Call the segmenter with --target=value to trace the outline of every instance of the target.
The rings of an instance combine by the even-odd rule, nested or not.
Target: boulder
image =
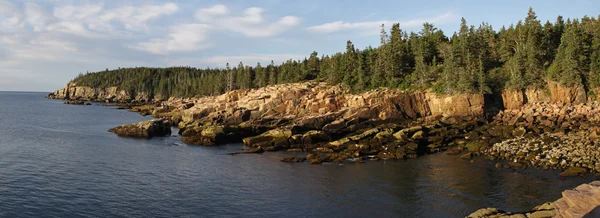
[[[249,150],[243,153],[252,154],[257,154],[264,153],[264,150],[260,147],[255,147],[257,148],[252,148]]]
[[[562,198],[559,199],[553,202],[548,202],[535,207],[531,210],[526,212],[518,212],[514,213],[510,212],[506,212],[493,208],[485,208],[478,210],[466,217],[472,218],[497,217],[515,217],[538,218],[561,217],[598,217],[598,209],[600,206],[600,181],[596,181],[591,183],[581,185],[572,190],[566,190],[562,192]]]
[[[347,127],[346,124],[345,120],[341,119],[343,120],[337,120],[325,125],[322,129],[325,131],[330,132],[338,132],[344,128]]]
[[[461,150],[456,148],[451,148],[453,149],[450,149],[446,152],[444,153],[447,155],[457,155],[461,153]]]
[[[281,162],[296,163],[302,162],[306,161],[306,158],[300,157],[285,157],[280,160]]]
[[[495,208],[482,208],[467,216],[467,218],[481,218],[490,217],[497,214],[502,213],[504,212]]]
[[[181,132],[184,142],[189,144],[211,146],[215,145],[219,145],[236,142],[243,138],[251,136],[256,135],[258,130],[252,128],[248,128],[241,126],[231,125],[227,126],[223,125],[208,125],[204,126],[199,126],[187,128]]]
[[[85,102],[84,101],[74,100],[67,100],[69,101],[65,101],[64,104],[79,105],[85,105]]]
[[[321,164],[323,161],[318,154],[308,154],[306,158],[310,163],[311,164]]]
[[[288,129],[274,129],[261,134],[257,136],[243,138],[243,143],[247,146],[257,147],[258,146],[268,147],[269,146],[273,146],[277,144],[286,145],[290,145],[288,140],[292,135],[292,131]]]
[[[171,128],[162,120],[150,120],[148,121],[144,121],[136,124],[132,124],[124,125],[110,129],[109,132],[112,132],[120,136],[124,137],[147,138],[167,136],[171,135]]]
[[[569,168],[565,171],[560,174],[561,177],[573,177],[580,176],[586,173],[587,173],[587,169],[579,167],[572,167],[570,168]]]
[[[520,127],[518,128],[517,128],[512,132],[513,136],[518,137],[523,137],[527,132],[527,131],[524,127]]]
[[[483,146],[484,145],[480,142],[471,142],[466,145],[467,150],[471,152],[475,152],[480,151]]]
[[[313,131],[309,131],[304,134],[301,139],[303,143],[303,144],[307,145],[314,144],[331,141],[331,137],[326,133],[324,131],[312,130]]]
[[[413,134],[411,138],[414,140],[420,140],[424,138],[425,136],[425,135],[424,131],[420,130]]]
[[[473,153],[471,152],[469,152],[465,154],[460,156],[460,159],[464,159],[468,160],[472,159],[473,155]]]
[[[405,132],[401,130],[402,131],[399,131],[393,134],[394,138],[396,138],[398,140],[408,140],[408,137]]]

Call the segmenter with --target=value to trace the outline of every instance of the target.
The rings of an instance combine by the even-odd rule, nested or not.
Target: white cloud
[[[223,5],[216,5],[209,8],[204,8],[198,9],[195,16],[197,20],[204,23],[208,22],[216,28],[239,33],[249,37],[268,37],[280,34],[300,24],[300,18],[292,16],[285,16],[274,22],[270,23],[266,22],[264,16],[265,10],[257,7],[251,7],[244,10],[241,16],[236,16],[230,15],[229,9]]]
[[[253,37],[268,37],[280,34],[297,25],[300,23],[300,19],[292,16],[286,16],[281,18],[277,21],[270,23],[266,22],[264,16],[264,9],[256,7],[247,8],[243,12],[241,16],[234,16],[225,5],[215,5],[211,7],[198,9],[193,17],[199,22],[195,23],[177,25],[170,28],[170,33],[166,36],[162,38],[154,38],[147,41],[138,43],[128,47],[154,54],[162,54],[162,55],[179,52],[188,52],[201,50],[212,46],[208,39],[209,33],[219,31],[226,31],[240,33],[246,36]]]
[[[169,36],[165,38],[157,38],[144,42],[139,43],[136,45],[130,47],[140,50],[146,51],[155,54],[167,54],[173,52],[179,52],[194,51],[206,48],[211,45],[206,42],[208,33],[211,29],[210,25],[202,24],[180,24],[172,27]]]
[[[178,11],[179,9],[177,5],[173,3],[168,3],[161,5],[149,5],[138,7],[129,6],[125,6],[111,10],[107,11],[98,17],[99,20],[106,22],[118,21],[123,24],[125,29],[129,30],[138,31],[143,31],[147,30],[147,25],[145,24],[149,21],[165,15],[170,15]]]
[[[22,27],[21,17],[17,12],[16,14],[17,11],[12,3],[5,1],[0,0],[0,33],[5,32],[12,32],[16,31],[20,28]]]
[[[224,5],[216,5],[198,10],[189,14],[175,17],[180,10],[177,4],[169,2],[152,3],[156,1],[70,1],[48,0],[38,1],[0,0],[0,70],[0,83],[7,84],[0,87],[2,89],[26,89],[33,90],[58,88],[78,73],[119,67],[152,66],[184,65],[221,66],[228,62],[236,64],[240,61],[252,65],[260,62],[266,65],[273,59],[278,64],[290,58],[301,59],[305,56],[290,54],[256,54],[236,56],[219,56],[202,59],[205,55],[193,52],[205,49],[222,42],[231,44],[218,46],[244,48],[243,43],[254,43],[265,40],[251,39],[239,39],[232,43],[218,38],[229,34],[250,37],[269,37],[281,34],[299,25],[301,21],[298,17],[273,15],[263,8],[253,7],[232,11]],[[33,85],[37,80],[39,87]],[[19,78],[10,78],[17,74]],[[35,79],[25,79],[26,76]],[[144,2],[139,4],[131,2]]]
[[[21,5],[15,4],[4,0],[0,0],[0,54],[3,60],[0,67],[9,64],[21,64],[30,61],[54,61],[65,60],[85,62],[90,56],[94,56],[95,52],[101,52],[111,49],[102,46],[107,45],[117,47],[120,40],[127,40],[129,36],[137,34],[147,34],[148,25],[151,21],[160,17],[172,14],[179,10],[175,3],[168,3],[156,5],[143,5],[138,7],[124,6],[113,8],[105,8],[104,4],[56,5],[51,7],[43,6],[33,1],[28,1]],[[201,38],[187,39],[184,34],[172,33],[174,40],[167,43],[168,48],[177,48],[183,46],[177,43],[188,45],[204,40]],[[198,31],[198,29],[191,28],[191,31]]]
[[[51,34],[43,34],[38,36],[32,36],[22,35],[1,37],[0,42],[5,43],[4,49],[10,54],[10,60],[14,63],[22,63],[26,61],[35,61],[48,60],[52,61],[67,58],[72,61],[77,61],[80,54],[76,54],[80,51],[77,44],[63,38],[59,35]]]
[[[81,36],[90,38],[94,38],[101,37],[101,35],[96,33],[89,30],[83,24],[79,22],[69,21],[64,21],[50,25],[46,27],[46,30],[51,31],[58,31],[62,32]]]
[[[401,28],[412,28],[421,26],[423,23],[428,22],[436,24],[442,24],[447,22],[450,20],[454,20],[458,17],[454,12],[449,12],[433,17],[421,19],[417,19],[402,21],[394,21],[384,20],[378,21],[360,22],[348,23],[350,22],[338,21],[332,22],[314,26],[307,27],[307,31],[308,30],[312,32],[323,33],[332,33],[336,32],[353,30],[362,32],[370,34],[378,34],[381,24],[385,24],[386,26],[390,26],[394,23],[400,23]]]
[[[53,15],[58,18],[64,20],[72,20],[76,19],[80,20],[85,19],[92,17],[95,19],[98,14],[103,10],[103,4],[95,4],[93,5],[84,5],[80,6],[68,5],[57,7],[55,7],[53,11]]]
[[[195,16],[196,20],[203,21],[207,22],[212,21],[213,18],[226,15],[230,13],[229,12],[228,8],[224,5],[222,5],[218,4],[220,5],[215,5],[209,8],[202,8],[196,11]]]
[[[103,4],[62,5],[49,8],[45,8],[32,1],[25,2],[21,9],[10,2],[0,0],[0,32],[8,32],[27,31],[26,26],[35,32],[62,32],[87,37],[95,38],[103,36],[106,37],[122,37],[141,32],[146,32],[149,30],[148,23],[160,17],[173,14],[179,10],[178,6],[174,3],[167,3],[158,5],[124,6],[113,8],[105,8]]]
[[[25,13],[26,21],[32,26],[33,30],[37,32],[42,31],[48,22],[49,22],[50,18],[43,8],[38,5],[34,3],[29,2],[25,2]]]
[[[254,7],[250,7],[252,8],[248,8],[243,12],[244,16],[239,18],[238,17],[238,21],[252,24],[259,24],[263,22],[263,15],[264,11],[262,8]]]

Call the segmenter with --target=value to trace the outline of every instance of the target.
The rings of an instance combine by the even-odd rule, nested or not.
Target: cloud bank
[[[247,37],[270,37],[278,35],[300,24],[300,18],[292,16],[286,16],[274,21],[269,21],[264,18],[265,10],[258,7],[251,7],[244,10],[238,14],[234,14],[224,5],[220,4],[205,8],[201,8],[196,11],[194,17],[196,22],[177,25],[170,28],[170,34],[161,38],[153,38],[130,47],[155,54],[164,55],[180,52],[186,52],[197,51],[211,47],[215,44],[209,40],[209,34],[216,32],[229,32],[241,34]]]

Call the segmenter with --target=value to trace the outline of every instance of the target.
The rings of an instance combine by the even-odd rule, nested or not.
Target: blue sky
[[[222,67],[228,62],[236,65],[241,60],[246,64],[267,63],[273,60],[277,63],[290,58],[301,59],[315,50],[321,54],[329,54],[344,50],[346,40],[352,40],[358,48],[379,44],[379,27],[381,23],[389,24],[399,22],[404,30],[419,31],[422,22],[431,22],[450,36],[458,28],[461,17],[465,17],[469,24],[478,25],[484,20],[497,29],[503,25],[509,25],[525,17],[529,7],[533,7],[541,21],[555,20],[558,15],[575,18],[600,15],[600,1],[588,0],[556,1],[530,1],[522,0],[500,1],[468,1],[464,0],[434,1],[375,1],[343,0],[302,0],[207,1],[117,0],[91,1],[79,0],[0,0],[0,90],[19,91],[49,91],[60,88],[77,74],[109,68],[143,66],[164,67],[169,66]]]

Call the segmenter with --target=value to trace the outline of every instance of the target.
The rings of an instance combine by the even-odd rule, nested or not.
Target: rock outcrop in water
[[[563,218],[586,217],[600,217],[600,181],[596,181],[591,183],[581,185],[572,190],[567,190],[561,193],[563,197],[554,202],[549,202],[538,206],[527,212],[516,212],[514,213],[506,212],[496,208],[483,208],[467,216],[469,218],[504,218],[513,217],[536,218],[543,218],[558,217]]]
[[[109,132],[112,132],[120,136],[124,137],[145,138],[160,137],[167,136],[171,135],[171,131],[170,127],[162,120],[148,120],[150,121],[145,121],[135,124],[130,124],[124,125],[110,129]]]

